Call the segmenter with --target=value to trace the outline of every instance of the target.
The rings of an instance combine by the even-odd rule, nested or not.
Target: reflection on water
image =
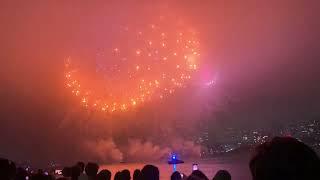
[[[177,165],[177,170],[187,175],[191,174],[192,168],[192,164],[195,163],[199,164],[199,169],[207,175],[210,180],[218,170],[223,169],[227,170],[232,174],[232,179],[241,180],[247,180],[251,179],[248,165],[248,161],[233,161],[221,159],[212,160],[190,161],[185,163]],[[113,175],[118,171],[125,169],[129,169],[132,174],[135,169],[141,169],[146,163],[121,163],[119,164],[105,165],[101,165],[100,169],[109,169]],[[173,166],[165,163],[148,163],[155,165],[159,168],[160,172],[160,179],[163,180],[170,179],[170,175],[172,174],[173,170]]]

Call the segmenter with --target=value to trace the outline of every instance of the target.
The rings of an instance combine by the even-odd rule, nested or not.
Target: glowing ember
[[[104,77],[100,80],[93,79],[91,83],[84,83],[83,77],[84,77],[69,57],[65,62],[65,79],[66,87],[71,90],[72,94],[80,98],[80,102],[84,107],[93,108],[104,112],[127,111],[152,99],[163,99],[166,95],[173,94],[177,88],[184,87],[191,78],[192,73],[197,70],[199,61],[199,41],[196,37],[194,32],[188,30],[184,27],[163,27],[152,24],[143,29],[136,30],[126,27],[115,46],[100,53],[97,59],[96,77]],[[96,81],[100,83],[92,83]]]

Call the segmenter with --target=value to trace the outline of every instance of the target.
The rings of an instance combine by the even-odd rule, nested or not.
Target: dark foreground
[[[177,166],[174,171],[171,165],[163,164],[150,164],[146,165],[142,164],[119,164],[100,166],[95,163],[90,162],[85,165],[83,162],[79,162],[72,166],[63,168],[61,172],[59,169],[52,169],[48,171],[44,171],[40,169],[36,171],[32,171],[23,167],[16,167],[15,163],[6,159],[0,159],[0,180],[52,180],[56,179],[65,180],[108,180],[112,179],[117,180],[150,180],[169,179],[178,180],[182,179],[193,180],[206,180],[210,179],[217,180],[245,179],[264,180],[286,180],[305,179],[316,180],[320,179],[320,160],[317,154],[309,147],[303,143],[293,138],[287,137],[276,137],[269,141],[264,143],[256,147],[254,152],[252,158],[242,161],[234,161],[233,163],[223,160],[199,161],[199,165],[198,170],[192,169],[192,163],[190,162]]]

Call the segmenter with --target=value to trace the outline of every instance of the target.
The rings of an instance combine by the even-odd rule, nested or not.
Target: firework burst
[[[81,104],[87,108],[93,108],[100,111],[107,112],[121,112],[130,110],[145,103],[145,102],[156,99],[162,99],[174,93],[177,88],[185,87],[188,81],[192,78],[192,74],[198,69],[200,52],[200,43],[196,32],[181,25],[170,25],[170,27],[153,24],[149,24],[142,28],[123,27],[119,30],[121,34],[116,42],[112,43],[112,47],[99,52],[95,58],[96,62],[96,74],[100,79],[98,83],[94,86],[83,83],[81,79],[82,75],[79,67],[75,67],[74,62],[70,57],[65,62],[65,79],[66,87],[71,91],[73,95],[79,98]]]

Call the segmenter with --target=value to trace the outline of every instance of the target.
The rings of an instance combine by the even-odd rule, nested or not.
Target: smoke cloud
[[[119,149],[111,137],[106,139],[102,139],[89,141],[84,141],[81,151],[86,153],[82,153],[81,157],[87,159],[90,161],[94,161],[103,163],[110,162],[119,162],[124,161],[128,162],[155,161],[164,161],[168,159],[172,153],[176,153],[180,156],[187,159],[192,158],[199,158],[200,154],[201,146],[197,145],[192,141],[185,140],[181,139],[177,139],[173,141],[168,145],[159,145],[154,143],[150,141],[145,141],[141,139],[129,139],[128,144],[124,145]]]
[[[156,145],[149,141],[144,142],[140,139],[130,139],[129,142],[127,152],[127,158],[133,161],[139,161],[143,160],[148,161],[157,161],[155,160],[165,159],[171,153],[171,149],[167,147],[162,148],[158,145]]]
[[[83,152],[88,152],[87,155],[88,156],[87,159],[97,162],[118,162],[122,161],[123,157],[123,153],[119,150],[114,142],[111,138],[107,138],[109,139],[100,139],[93,141],[84,141]]]

